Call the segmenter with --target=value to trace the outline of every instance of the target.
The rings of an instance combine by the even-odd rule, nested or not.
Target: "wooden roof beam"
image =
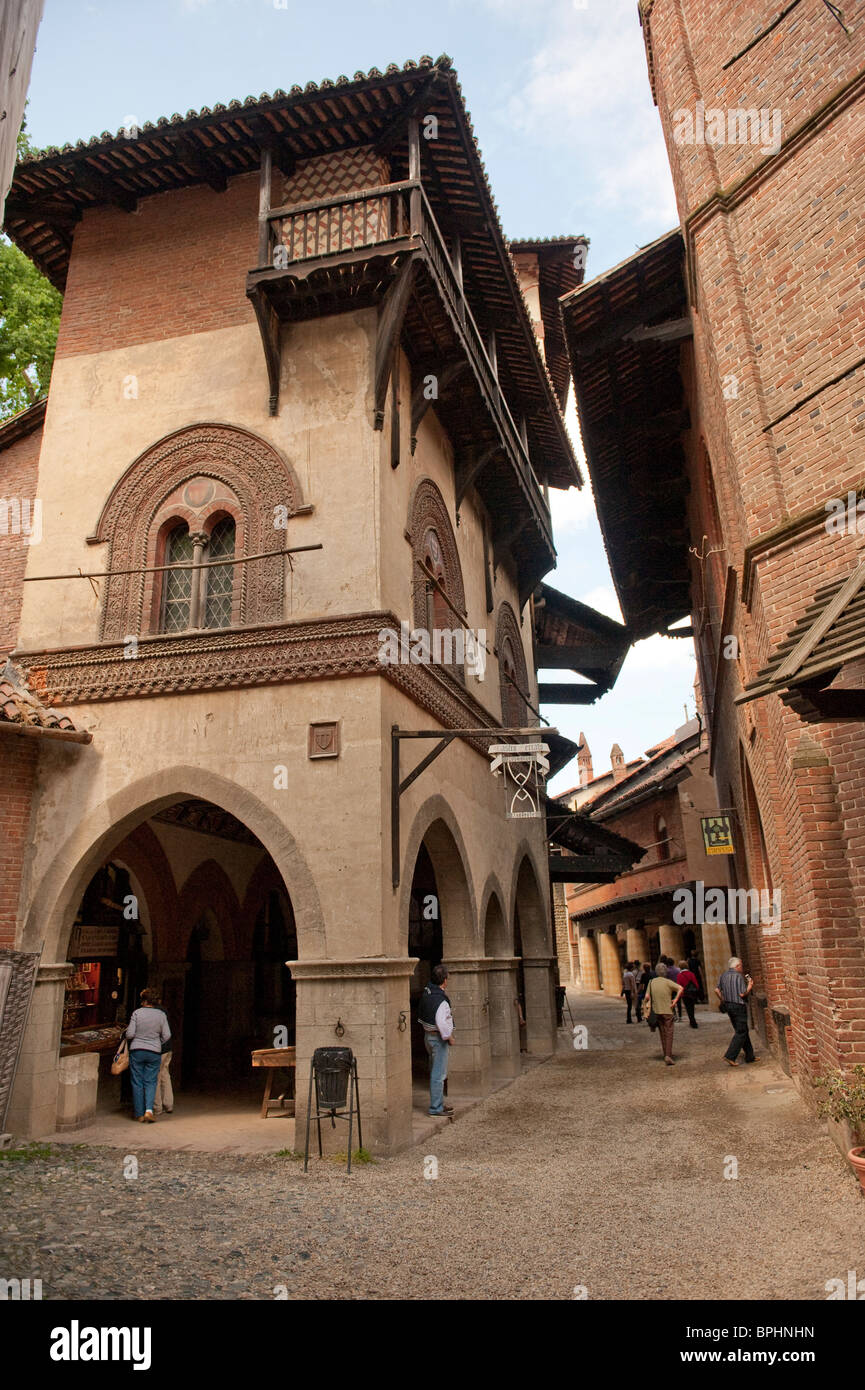
[[[105,176],[88,167],[81,167],[74,170],[75,183],[86,192],[97,198],[99,203],[115,206],[128,213],[137,211],[138,199],[136,195],[121,188]]]
[[[181,135],[174,138],[172,145],[182,163],[195,173],[216,192],[225,192],[228,184],[228,175],[225,167],[212,159],[202,147],[186,136]]]

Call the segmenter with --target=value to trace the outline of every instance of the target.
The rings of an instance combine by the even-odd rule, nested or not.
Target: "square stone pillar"
[[[87,1124],[95,1116],[100,1062],[100,1054],[89,1052],[62,1057],[59,1061],[59,1076],[57,1118],[57,1127],[59,1131],[78,1129]]]
[[[484,1094],[489,1088],[491,1072],[491,1057],[487,968],[489,963],[485,958],[448,958],[445,962],[450,973],[445,988],[450,999],[454,1016],[454,1040],[448,1060],[449,1100],[464,1095]]]
[[[581,981],[583,989],[597,991],[600,987],[597,946],[595,938],[581,931],[579,938],[579,950]]]
[[[519,1022],[516,1004],[517,997],[517,960],[502,958],[486,960],[489,1033],[490,1040],[491,1070],[493,1078],[509,1078],[519,1075],[521,1070],[520,1055]]]
[[[412,1142],[412,1086],[409,999],[409,982],[418,959],[375,957],[358,959],[286,961],[296,982],[296,1149],[304,1146],[311,1059],[316,1047],[349,1047],[357,1060],[364,1147],[379,1155],[394,1151]],[[346,1152],[348,1121],[338,1120],[336,1130],[322,1122],[322,1139],[325,1152]],[[314,1123],[311,1128],[311,1152],[318,1154]],[[353,1145],[357,1147],[356,1130]]]
[[[546,1056],[555,1051],[557,1037],[553,973],[555,964],[555,956],[522,958],[525,991],[526,1039],[528,1054]]]
[[[72,964],[64,962],[41,965],[38,970],[6,1123],[7,1130],[22,1138],[40,1138],[55,1131],[57,1118],[59,1073],[58,1064],[66,979],[75,972]]]

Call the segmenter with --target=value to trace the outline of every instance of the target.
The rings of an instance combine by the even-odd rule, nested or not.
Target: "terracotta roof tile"
[[[7,659],[6,665],[0,672],[0,722],[22,724],[39,728],[75,731],[75,725],[67,715],[55,712],[43,703],[27,686],[21,672]]]

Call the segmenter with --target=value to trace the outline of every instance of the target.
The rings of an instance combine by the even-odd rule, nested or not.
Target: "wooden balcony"
[[[476,486],[493,516],[495,550],[511,547],[517,559],[526,596],[555,560],[549,511],[529,457],[525,424],[518,426],[510,410],[496,364],[494,335],[481,333],[463,290],[459,234],[446,239],[436,220],[421,180],[414,178],[311,202],[261,210],[259,266],[247,275],[247,292],[256,310],[268,368],[271,413],[278,411],[281,325],[320,316],[378,306],[373,424],[383,428],[390,394],[394,423],[398,425],[398,405],[391,375],[396,351],[401,344],[412,366],[411,450],[425,411],[433,404],[453,443],[456,457],[457,508],[470,486]],[[399,464],[399,429],[392,428],[392,465]],[[437,397],[430,400],[429,378],[435,378]]]

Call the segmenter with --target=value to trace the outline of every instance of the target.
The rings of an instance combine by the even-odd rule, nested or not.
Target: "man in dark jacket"
[[[448,978],[448,970],[442,963],[433,968],[430,982],[422,993],[417,1016],[424,1030],[424,1040],[430,1063],[430,1105],[428,1113],[433,1117],[453,1113],[453,1107],[444,1104],[443,1090],[448,1068],[448,1050],[453,1040],[453,1019],[449,999],[443,988]]]

